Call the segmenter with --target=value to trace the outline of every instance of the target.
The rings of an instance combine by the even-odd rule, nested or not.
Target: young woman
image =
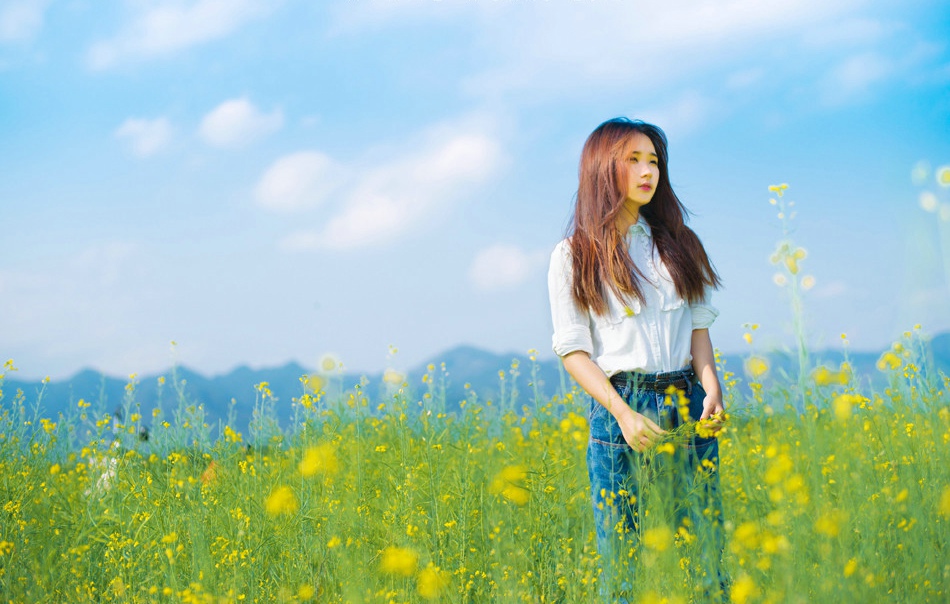
[[[690,565],[705,600],[721,599],[726,585],[720,562],[722,550],[721,505],[718,489],[718,445],[715,435],[721,428],[723,401],[708,329],[719,312],[709,304],[710,292],[721,283],[698,237],[684,222],[685,208],[670,187],[666,136],[657,126],[617,117],[602,124],[588,137],[582,152],[574,217],[567,238],[558,244],[552,255],[548,280],[554,330],[553,347],[569,374],[591,396],[589,441],[587,457],[599,549],[604,571],[602,586],[611,601],[625,600],[633,582],[631,561],[637,550],[642,488],[656,477],[661,456],[650,454],[672,428],[701,419],[706,429],[668,456],[674,476],[669,513],[696,538],[702,555]]]

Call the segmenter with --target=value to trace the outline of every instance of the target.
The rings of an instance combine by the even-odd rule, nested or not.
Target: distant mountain
[[[189,405],[202,405],[210,424],[227,420],[230,411],[234,413],[236,428],[244,429],[251,418],[258,394],[254,386],[266,381],[276,400],[276,413],[284,426],[291,419],[291,401],[304,393],[300,378],[311,371],[296,363],[289,363],[280,367],[257,369],[241,366],[224,375],[206,377],[186,367],[179,367],[159,375],[143,376],[136,381],[133,395],[127,392],[127,381],[86,369],[67,379],[44,384],[38,381],[19,381],[9,374],[3,384],[4,394],[0,406],[10,406],[18,389],[24,392],[26,409],[32,409],[39,399],[41,416],[53,418],[75,414],[80,398],[92,404],[92,409],[104,413],[119,410],[127,400],[147,421],[155,407],[161,404],[166,411],[174,410],[181,398]],[[559,360],[551,358],[533,362],[524,354],[496,354],[470,346],[459,346],[436,356],[409,371],[406,377],[413,400],[420,400],[431,386],[439,397],[444,386],[446,410],[457,410],[461,401],[472,398],[482,402],[488,401],[512,403],[517,407],[533,404],[536,389],[542,400],[570,389],[571,383]],[[347,373],[329,378],[327,398],[336,400],[363,380],[363,392],[375,403],[387,392],[380,373],[362,375]],[[875,367],[881,352],[850,352],[849,359],[864,386],[880,389],[885,385],[884,377]],[[929,344],[934,368],[950,375],[950,332],[935,336]],[[767,354],[771,366],[770,375],[794,374],[798,362],[795,353],[778,351]],[[845,359],[841,351],[810,352],[810,363],[836,367]],[[726,369],[742,377],[744,356],[732,354],[723,357]],[[434,367],[431,383],[422,383],[430,365]],[[165,377],[164,385],[159,386],[159,377]],[[503,383],[498,372],[505,372]]]

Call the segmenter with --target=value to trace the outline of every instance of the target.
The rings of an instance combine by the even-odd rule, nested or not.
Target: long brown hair
[[[635,132],[648,136],[654,145],[658,159],[659,177],[652,201],[640,208],[640,213],[650,225],[654,243],[663,262],[670,274],[680,297],[691,303],[701,301],[706,286],[719,287],[720,280],[699,238],[685,223],[686,209],[674,193],[669,181],[667,139],[661,128],[636,120],[616,118],[604,122],[588,137],[582,152],[579,170],[579,181],[573,221],[568,233],[573,265],[573,298],[578,305],[603,316],[607,311],[605,284],[619,297],[629,295],[643,301],[640,279],[645,278],[628,253],[623,234],[618,231],[615,222],[623,207],[629,188],[629,172],[626,166],[626,150]]]

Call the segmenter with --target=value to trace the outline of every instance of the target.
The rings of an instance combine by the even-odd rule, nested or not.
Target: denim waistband
[[[632,383],[636,389],[664,392],[670,385],[682,390],[691,390],[691,386],[695,379],[694,369],[690,366],[685,368],[669,372],[647,373],[642,373],[630,371],[622,371],[615,374],[609,379],[614,386],[621,386]]]

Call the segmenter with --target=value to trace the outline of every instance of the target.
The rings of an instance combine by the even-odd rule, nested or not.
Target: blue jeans
[[[625,442],[618,423],[605,407],[591,398],[589,415],[590,437],[587,453],[587,462],[592,492],[598,551],[601,557],[602,571],[601,594],[610,602],[630,601],[641,528],[639,520],[645,496],[651,498],[653,513],[665,514],[673,532],[683,525],[695,537],[698,555],[690,564],[694,584],[703,596],[702,601],[716,601],[728,587],[721,563],[724,541],[718,470],[719,458],[717,438],[700,438],[693,429],[688,435],[673,441],[673,452],[636,452]],[[624,373],[614,376],[611,381],[617,391],[633,410],[646,416],[668,431],[700,418],[706,394],[691,368],[673,372],[653,374]],[[668,396],[665,391],[670,384],[677,386],[688,400],[688,405],[675,394]]]

